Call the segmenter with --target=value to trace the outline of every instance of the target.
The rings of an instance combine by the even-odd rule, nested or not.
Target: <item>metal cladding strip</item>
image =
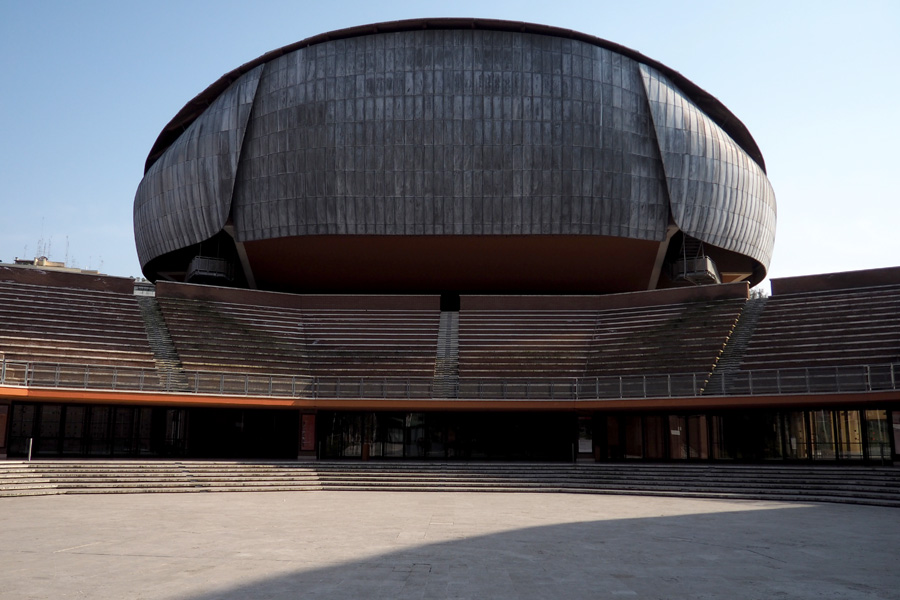
[[[576,31],[538,24],[504,20],[473,18],[422,18],[363,25],[319,34],[271,51],[227,73],[186,104],[161,132],[149,154],[145,166],[145,172],[192,121],[198,117],[214,98],[246,72],[260,65],[297,50],[329,41],[386,33],[432,29],[490,30],[541,35],[575,40],[600,47],[661,70],[707,114],[711,117],[765,169],[764,160],[756,144],[743,123],[715,98],[679,73],[653,59],[631,49],[612,42]]]
[[[301,235],[604,235],[663,241],[669,216],[665,179],[637,62],[615,52],[582,41],[508,31],[431,29],[385,33],[322,42],[271,59],[260,81],[235,185],[233,215],[239,242]]]
[[[181,135],[146,173],[137,190],[134,208],[134,223],[136,244],[142,267],[157,256],[195,244],[210,238],[223,228],[230,212],[234,184],[245,133],[264,64],[245,74],[218,97]]]
[[[776,220],[776,205],[774,192],[762,168],[663,74],[651,67],[641,64],[640,69],[656,132],[667,181],[673,217],[677,226],[687,234],[710,244],[754,258],[768,269],[773,250]]]

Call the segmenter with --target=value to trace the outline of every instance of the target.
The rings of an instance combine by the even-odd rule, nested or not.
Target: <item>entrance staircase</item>
[[[459,312],[453,311],[441,311],[434,376],[432,387],[433,398],[454,398],[458,397],[459,377]]]
[[[892,467],[848,466],[801,466],[779,465],[505,463],[346,462],[172,461],[39,460],[31,461],[0,461],[0,498],[7,497],[62,494],[269,491],[370,491],[578,493],[863,504],[900,508],[900,469]]]

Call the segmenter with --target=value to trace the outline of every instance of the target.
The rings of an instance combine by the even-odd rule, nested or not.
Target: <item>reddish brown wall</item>
[[[461,310],[603,310],[674,304],[699,301],[735,298],[747,298],[749,293],[749,285],[745,282],[728,284],[700,286],[597,296],[462,296],[460,300]]]
[[[388,310],[394,309],[409,310],[440,310],[440,297],[415,295],[409,296],[375,295],[298,295],[282,293],[168,282],[156,282],[156,297],[202,300],[285,308],[310,309],[355,309]]]
[[[134,282],[131,278],[56,271],[37,267],[23,267],[0,265],[0,281],[6,281],[55,287],[63,287],[132,294],[134,287]]]
[[[771,279],[772,295],[857,288],[900,284],[900,267],[889,267],[885,268],[813,275],[785,278]]]

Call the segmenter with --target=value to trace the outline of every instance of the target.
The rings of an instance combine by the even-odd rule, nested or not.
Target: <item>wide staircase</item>
[[[415,463],[208,461],[105,461],[43,460],[0,462],[0,497],[66,494],[223,492],[240,491],[374,491],[580,493],[862,504],[900,508],[900,468],[861,466],[658,464],[486,463]]]

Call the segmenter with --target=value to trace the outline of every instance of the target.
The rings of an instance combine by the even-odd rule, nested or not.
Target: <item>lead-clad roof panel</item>
[[[762,168],[729,137],[727,133],[702,111],[663,74],[653,67],[641,64],[640,68],[655,129],[667,182],[673,217],[677,226],[687,234],[713,245],[752,257],[768,268],[773,251],[776,219],[776,204],[773,190]]]
[[[244,74],[279,57],[304,48],[366,36],[366,45],[356,56],[356,61],[370,60],[373,69],[384,67],[391,70],[394,45],[387,43],[382,34],[397,32],[411,32],[410,36],[403,38],[398,49],[422,47],[420,40],[425,40],[423,30],[436,31],[461,31],[508,32],[541,36],[547,49],[560,51],[565,43],[567,51],[576,47],[586,57],[591,47],[608,50],[638,62],[652,66],[667,76],[726,131],[765,169],[762,155],[743,123],[715,98],[676,71],[627,47],[576,31],[538,24],[488,19],[460,18],[439,18],[435,19],[415,19],[371,24],[320,34],[269,52],[225,74],[182,108],[163,130],[151,150],[146,162],[145,171],[153,164],[191,122],[196,119],[217,96]],[[467,57],[461,54],[445,53],[439,65],[445,64],[450,68],[454,59],[460,61]],[[327,57],[339,53],[340,46],[323,46],[322,54]],[[514,51],[522,45],[519,37],[508,38]],[[580,47],[572,41],[584,42]],[[464,46],[464,52],[473,52]]]
[[[134,221],[136,245],[142,267],[157,256],[201,242],[218,233],[226,223],[231,207],[233,189],[247,124],[263,65],[247,73],[220,95],[182,134],[147,171],[137,190],[134,205]]]
[[[233,201],[235,232],[241,242],[286,235],[347,234],[425,235],[579,234],[610,235],[662,241],[668,221],[668,197],[640,72],[635,61],[576,40],[566,40],[566,49],[545,36],[485,30],[422,30],[343,39],[297,50],[266,63],[248,126]],[[377,60],[367,52],[375,36],[384,46],[385,60]],[[574,57],[586,64],[571,68]]]

